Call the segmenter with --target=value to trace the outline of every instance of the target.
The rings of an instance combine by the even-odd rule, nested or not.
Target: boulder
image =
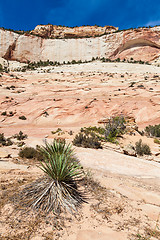
[[[123,153],[130,156],[135,156],[136,157],[137,156],[136,153],[134,146],[131,144],[129,144],[125,146],[123,150]]]

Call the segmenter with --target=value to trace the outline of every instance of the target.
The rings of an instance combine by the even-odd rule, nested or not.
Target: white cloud
[[[151,26],[160,25],[160,20],[156,20],[154,21],[150,21],[144,25],[148,26]]]

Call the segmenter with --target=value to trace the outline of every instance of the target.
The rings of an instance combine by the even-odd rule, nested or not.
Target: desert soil
[[[67,214],[57,217],[52,214],[37,216],[34,212],[23,213],[15,211],[12,199],[13,195],[21,190],[23,186],[41,176],[43,172],[38,168],[39,162],[18,158],[19,147],[15,144],[8,147],[0,147],[0,168],[1,190],[0,195],[1,199],[0,208],[0,239],[27,239],[40,240],[51,239],[74,240],[128,240],[151,240],[160,239],[160,165],[159,144],[154,143],[153,139],[136,133],[132,135],[126,135],[119,141],[120,145],[110,144],[105,144],[103,149],[95,150],[96,149],[75,148],[76,154],[86,171],[89,179],[83,186],[88,192],[88,202],[83,205],[76,217]],[[25,141],[26,145],[34,147],[43,144],[44,138],[50,141],[56,137],[63,137],[70,143],[81,127],[98,125],[98,121],[110,116],[121,114],[134,117],[137,125],[141,131],[146,125],[160,124],[160,68],[156,66],[120,63],[101,63],[97,61],[92,63],[54,67],[41,68],[36,71],[1,73],[0,98],[1,103],[0,114],[6,111],[6,115],[0,115],[0,132],[9,137],[21,130],[29,137]],[[153,154],[149,157],[134,157],[123,154],[122,147],[129,143],[133,144],[140,138],[150,146]],[[62,129],[61,135],[50,133],[58,128]],[[25,116],[26,120],[19,119],[20,116]]]

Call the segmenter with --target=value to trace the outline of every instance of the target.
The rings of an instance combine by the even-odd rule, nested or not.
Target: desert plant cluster
[[[126,122],[124,117],[122,116],[116,116],[108,119],[108,122],[104,124],[104,127],[99,127],[93,126],[95,127],[89,127],[81,128],[80,133],[77,134],[74,139],[73,142],[74,145],[79,147],[92,148],[102,148],[101,142],[106,142],[117,143],[117,138],[124,134],[126,129]]]
[[[9,146],[13,144],[13,141],[12,143],[11,138],[6,138],[4,135],[4,133],[0,133],[0,144],[3,146]]]
[[[18,68],[14,70],[16,71],[20,71],[24,72],[28,70],[36,70],[37,68],[51,66],[67,65],[80,64],[85,63],[89,63],[98,60],[102,62],[124,62],[131,63],[144,64],[151,65],[149,64],[151,63],[140,60],[139,61],[132,59],[134,58],[129,59],[125,59],[125,58],[121,60],[120,58],[114,59],[107,58],[103,57],[102,58],[98,57],[92,57],[92,59],[83,61],[82,60],[78,60],[66,61],[61,62],[55,61],[49,61],[51,60],[43,61],[41,60],[37,62],[28,62],[28,64],[22,68]],[[5,68],[4,69],[1,65],[0,67],[0,71],[7,71],[8,73],[9,69]]]
[[[148,133],[146,134],[152,137],[160,137],[160,124],[156,125],[150,125],[145,128],[145,132]]]
[[[84,174],[83,169],[81,165],[75,155],[71,145],[66,143],[64,140],[55,140],[50,144],[45,141],[45,146],[41,146],[39,149],[39,153],[41,154],[43,160],[40,163],[40,169],[44,172],[44,176],[43,176],[25,187],[19,195],[18,200],[19,198],[18,204],[23,207],[27,208],[30,207],[34,209],[41,210],[47,213],[51,211],[55,214],[58,214],[62,211],[68,211],[74,214],[79,206],[85,201],[84,193],[78,188],[78,183],[83,180]]]
[[[142,142],[141,138],[139,141],[135,143],[135,149],[137,154],[141,156],[146,155],[151,155],[151,150],[149,146],[150,145],[145,144],[147,143],[142,143]]]

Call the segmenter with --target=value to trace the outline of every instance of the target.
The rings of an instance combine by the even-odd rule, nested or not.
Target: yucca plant
[[[75,213],[77,211],[77,207],[81,205],[85,200],[84,194],[78,188],[78,182],[82,180],[84,175],[83,169],[79,162],[76,158],[74,154],[74,150],[70,144],[66,144],[65,141],[59,140],[55,140],[50,144],[45,141],[45,146],[39,148],[39,150],[43,156],[44,159],[41,163],[40,169],[46,174],[42,177],[29,185],[25,187],[21,194],[22,201],[22,205],[26,207],[30,207],[47,212],[48,213],[52,210],[55,214],[61,212],[61,210],[68,210],[72,213]]]

